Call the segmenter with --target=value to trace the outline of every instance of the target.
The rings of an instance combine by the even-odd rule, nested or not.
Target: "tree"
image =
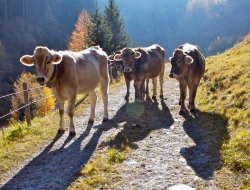
[[[104,15],[105,21],[110,29],[110,30],[112,34],[111,42],[112,46],[110,54],[111,53],[112,53],[129,45],[130,44],[129,39],[129,37],[125,29],[125,25],[124,25],[122,17],[120,16],[120,12],[117,5],[115,4],[115,0],[109,0],[108,4],[109,5],[105,6]]]
[[[75,28],[73,32],[72,33],[68,47],[68,49],[72,50],[73,51],[80,51],[90,46],[91,42],[91,41],[88,40],[88,36],[91,25],[92,25],[91,18],[86,10],[83,10],[79,16],[76,25],[75,23]]]
[[[104,20],[103,16],[99,13],[99,8],[98,10],[97,6],[94,12],[91,16],[91,20],[92,24],[90,27],[88,35],[88,43],[91,45],[98,45],[104,49],[108,54],[112,52],[112,47],[111,40],[112,36],[111,32],[109,28]]]

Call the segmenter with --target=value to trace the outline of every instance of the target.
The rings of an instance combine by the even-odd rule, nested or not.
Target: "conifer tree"
[[[83,10],[79,16],[76,25],[75,23],[75,28],[73,32],[72,33],[68,47],[68,49],[72,50],[73,51],[80,51],[89,47],[91,43],[92,42],[88,41],[88,35],[91,24],[92,25],[90,16],[86,10]]]
[[[112,47],[111,40],[112,36],[111,32],[109,28],[104,20],[103,16],[100,13],[98,8],[96,7],[95,11],[94,12],[91,16],[91,20],[92,24],[90,27],[88,35],[88,43],[91,45],[98,45],[105,50],[108,54],[111,53],[112,49],[113,45]]]
[[[110,29],[111,33],[112,33],[111,44],[113,45],[110,53],[112,53],[129,45],[130,45],[129,38],[129,37],[125,29],[125,26],[122,17],[120,16],[120,12],[117,5],[115,4],[115,0],[109,0],[108,5],[105,6],[104,15],[105,21]]]

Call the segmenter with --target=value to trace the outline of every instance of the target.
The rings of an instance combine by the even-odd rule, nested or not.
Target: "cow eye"
[[[47,59],[46,64],[50,64],[50,61],[48,60]]]
[[[177,66],[180,66],[181,64],[181,62],[178,58],[177,62]]]

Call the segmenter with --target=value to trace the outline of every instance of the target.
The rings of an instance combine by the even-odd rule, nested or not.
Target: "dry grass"
[[[220,182],[227,189],[231,189],[230,186],[233,187],[235,182],[240,187],[244,189],[250,186],[250,100],[250,45],[249,36],[242,42],[234,46],[234,47],[219,55],[213,56],[207,58],[206,72],[197,95],[198,107],[205,111],[213,112],[225,116],[228,120],[228,127],[230,134],[230,139],[222,145],[222,156],[225,167],[219,172],[221,176],[223,176]],[[235,176],[234,180],[228,181],[226,176],[230,174]]]

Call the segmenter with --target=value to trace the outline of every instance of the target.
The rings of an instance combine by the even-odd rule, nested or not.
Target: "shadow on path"
[[[108,141],[102,143],[100,146],[104,146],[113,147],[120,149],[124,148],[124,145],[128,146],[133,149],[139,148],[135,142],[141,141],[149,135],[151,131],[156,130],[163,128],[168,129],[174,122],[171,114],[168,108],[163,100],[160,100],[160,102],[150,100],[142,103],[127,103],[124,108],[126,109],[120,109],[117,113],[115,117],[122,115],[121,121],[123,122],[114,127],[121,128],[121,131],[117,133],[115,137]]]
[[[214,171],[219,169],[221,166],[221,156],[220,152],[221,148],[223,142],[229,138],[227,127],[227,122],[226,118],[220,115],[206,112],[197,111],[193,118],[190,114],[184,115],[185,121],[183,124],[183,127],[188,136],[195,142],[195,146],[186,148],[182,148],[180,152],[182,156],[186,159],[187,163],[196,173],[200,177],[207,180],[213,176]]]
[[[76,132],[81,135],[74,138],[68,137],[64,140],[66,134],[56,136],[52,142],[38,155],[1,188],[6,190],[23,189],[34,189],[38,190],[51,189],[65,189],[74,179],[81,169],[89,160],[97,147],[98,143],[103,132],[115,127],[117,128],[122,121],[126,121],[127,123],[124,127],[121,132],[119,132],[115,138],[118,147],[127,142],[131,145],[135,142],[143,139],[148,135],[151,130],[155,130],[162,127],[169,128],[172,123],[174,122],[168,109],[162,100],[161,105],[162,109],[159,109],[157,102],[133,103],[126,103],[120,107],[115,116],[110,121],[95,126],[89,125],[77,126],[80,127],[87,127],[84,131]],[[56,149],[52,150],[55,145]],[[161,120],[157,120],[160,116]],[[136,122],[136,126],[132,124]],[[112,145],[113,141],[109,143]]]

